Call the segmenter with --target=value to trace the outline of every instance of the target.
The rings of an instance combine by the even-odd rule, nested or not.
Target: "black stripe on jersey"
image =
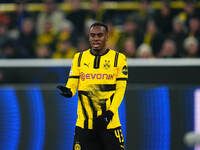
[[[80,67],[81,60],[83,52],[80,52],[78,60],[78,67]]]
[[[123,80],[127,81],[129,79],[127,78],[118,78],[115,80],[119,81],[117,80]]]
[[[112,103],[114,95],[114,92],[110,98],[111,103]]]
[[[84,106],[81,92],[78,92],[78,96],[82,106],[82,108],[84,115],[85,119],[84,124],[84,128],[86,128],[87,130],[88,126],[88,116],[86,110]]]
[[[88,99],[93,112],[93,119],[97,117],[97,112],[95,108],[91,98],[89,96]]]
[[[84,91],[80,91],[78,92],[82,95],[85,95],[88,99],[89,103],[93,113],[93,123],[94,123],[94,121],[97,117],[97,112],[95,108],[91,98],[88,94],[88,92]],[[93,124],[93,125],[94,125],[94,124]]]
[[[80,78],[80,76],[70,76],[67,78]]]
[[[94,64],[94,68],[96,69],[100,67],[100,60],[101,56],[100,55],[96,55],[95,57]]]
[[[90,106],[93,112],[93,115],[96,110],[93,103],[91,98],[88,93],[89,92],[84,91],[80,91],[80,93],[84,95],[88,98]],[[97,111],[95,116],[94,114],[93,117],[97,117]]]
[[[99,88],[100,91],[112,91],[116,90],[116,84],[96,84]]]
[[[116,52],[115,56],[114,67],[117,67],[118,62],[118,58],[119,52]]]
[[[97,112],[95,108],[91,98],[88,96],[89,103],[91,108],[92,108],[93,116],[93,129],[95,125],[94,124],[95,121],[97,117]]]
[[[105,113],[106,109],[106,103],[103,103],[101,104],[102,114]]]

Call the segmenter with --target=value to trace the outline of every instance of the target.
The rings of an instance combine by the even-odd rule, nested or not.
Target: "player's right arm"
[[[68,79],[66,86],[66,87],[70,89],[72,93],[72,95],[73,97],[76,93],[78,86],[79,78],[80,78],[79,63],[78,65],[79,61],[80,53],[76,53],[73,59],[71,69],[69,74]]]
[[[69,74],[68,79],[66,86],[60,85],[57,86],[57,88],[62,92],[59,94],[65,97],[71,97],[75,95],[76,93],[76,92],[78,85],[80,75],[79,74],[79,66],[80,62],[78,61],[80,61],[79,56],[80,58],[80,53],[76,53],[72,61],[72,64],[71,69]]]

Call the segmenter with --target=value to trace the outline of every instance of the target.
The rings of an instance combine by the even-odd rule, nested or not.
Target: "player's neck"
[[[107,49],[105,48],[100,50],[92,49],[91,50],[94,55],[102,55],[106,53]]]

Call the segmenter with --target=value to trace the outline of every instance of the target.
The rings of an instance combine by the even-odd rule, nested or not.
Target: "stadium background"
[[[126,139],[126,143],[129,150],[135,149],[140,150],[194,150],[183,143],[183,137],[187,132],[192,131],[198,132],[199,121],[200,97],[199,90],[200,80],[198,80],[200,73],[199,69],[200,61],[196,58],[188,58],[138,59],[128,58],[129,74],[129,80],[126,95],[120,108],[120,116],[122,123],[122,128]],[[72,145],[74,128],[76,116],[76,111],[77,97],[67,100],[59,96],[55,88],[57,84],[66,82],[71,62],[70,58],[66,60],[44,59],[12,59],[3,57],[0,60],[0,149],[5,150],[44,150],[58,150],[71,149]],[[125,3],[109,2],[104,4],[107,9],[113,9],[116,11],[137,10],[140,2]],[[184,7],[184,1],[170,2],[171,7],[175,9],[174,11],[182,11]],[[29,5],[28,11],[39,12],[43,9],[43,5],[39,0],[37,4]],[[13,12],[15,9],[12,4],[1,4],[0,10],[4,13]],[[159,10],[162,3],[158,1],[153,1],[152,6]],[[70,10],[67,4],[64,8],[61,4],[59,9]],[[84,9],[89,9],[86,1],[83,6]],[[197,2],[197,7],[199,7],[199,2]]]

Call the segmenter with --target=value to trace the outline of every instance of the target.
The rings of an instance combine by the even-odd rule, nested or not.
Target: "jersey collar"
[[[108,47],[105,52],[104,53],[104,54],[99,55],[98,56],[102,56],[108,53],[110,49]],[[97,55],[95,55],[92,51],[92,49],[90,49],[90,53],[95,56],[97,56]]]

